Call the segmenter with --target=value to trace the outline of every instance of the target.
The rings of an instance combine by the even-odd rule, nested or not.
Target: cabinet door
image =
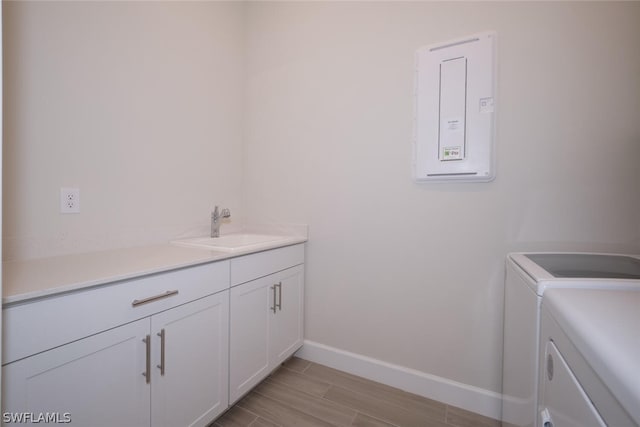
[[[73,426],[150,426],[149,406],[150,402],[149,386],[143,374],[146,370],[146,345],[143,341],[149,332],[149,319],[143,319],[71,343],[3,366],[3,412],[18,413],[33,413],[36,417],[41,413],[58,413],[58,420],[64,420],[67,413]]]
[[[234,402],[265,378],[276,366],[290,356],[303,344],[303,299],[304,267],[299,265],[244,284],[231,289],[230,306],[231,313],[230,336],[230,403]]]
[[[151,401],[152,423],[153,427],[198,426],[206,426],[228,407],[228,338],[229,292],[225,291],[183,305],[152,316],[151,321],[152,326],[153,348],[152,403]]]
[[[229,399],[232,404],[264,378],[269,372],[269,349],[268,345],[269,331],[269,322],[273,312],[275,284],[270,275],[230,289],[230,370]]]
[[[300,265],[275,274],[273,280],[277,282],[277,310],[271,318],[270,335],[270,360],[272,368],[284,361],[300,348],[303,342],[304,267]]]

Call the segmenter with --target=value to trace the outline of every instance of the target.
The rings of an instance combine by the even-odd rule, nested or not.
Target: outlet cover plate
[[[80,213],[80,193],[78,188],[70,188],[64,187],[60,189],[60,213]]]

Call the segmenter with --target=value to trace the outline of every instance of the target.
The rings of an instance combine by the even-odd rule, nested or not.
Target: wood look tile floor
[[[501,422],[468,411],[415,395],[381,384],[318,364],[294,357],[287,361],[209,427],[313,427],[318,426],[403,427],[499,427]]]

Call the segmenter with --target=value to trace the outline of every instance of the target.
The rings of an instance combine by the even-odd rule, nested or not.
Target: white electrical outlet
[[[80,213],[80,194],[78,188],[60,188],[60,213]]]

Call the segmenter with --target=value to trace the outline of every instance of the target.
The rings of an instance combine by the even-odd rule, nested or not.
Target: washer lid
[[[640,260],[629,256],[597,254],[563,253],[538,253],[534,254],[523,254],[525,256],[548,272],[555,278],[587,278],[610,279],[640,279]]]

